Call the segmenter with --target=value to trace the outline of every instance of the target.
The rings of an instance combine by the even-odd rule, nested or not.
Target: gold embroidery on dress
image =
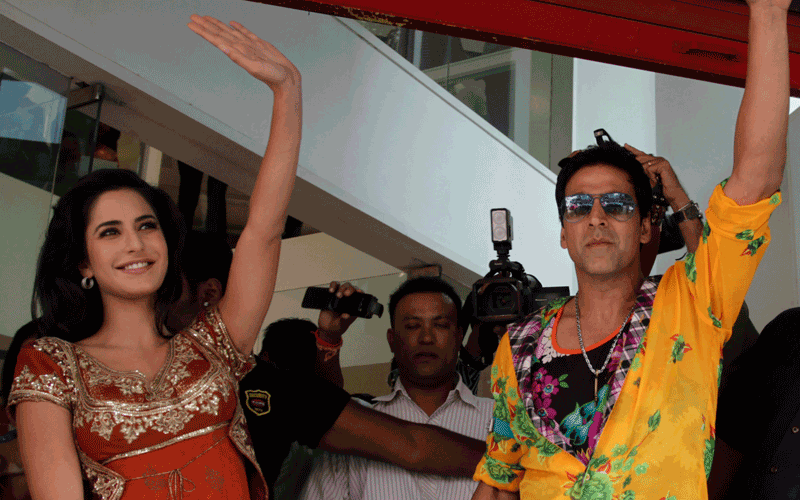
[[[99,464],[81,450],[80,447],[76,446],[78,453],[80,462],[85,474],[92,486],[94,492],[103,500],[117,500],[122,496],[125,480],[120,474]]]
[[[156,491],[163,489],[167,487],[168,478],[162,475],[158,475],[157,469],[150,464],[146,468],[146,475],[144,478],[145,485],[150,489]]]
[[[48,401],[69,408],[69,403],[67,395],[69,388],[57,375],[51,374],[44,374],[37,376],[33,374],[28,366],[24,366],[19,374],[14,380],[12,387],[13,396],[9,398],[9,404],[13,404],[18,400],[30,401],[28,400]]]
[[[148,472],[141,476],[128,479],[128,481],[132,481],[144,478],[146,486],[150,487],[150,484],[160,486],[165,483],[165,486],[169,488],[169,496],[170,500],[182,500],[184,492],[190,493],[196,489],[195,483],[183,475],[183,470],[206,453],[227,439],[227,436],[221,436],[209,447],[177,469],[163,472],[158,472],[153,466],[148,467]],[[148,484],[148,481],[156,480],[163,477],[164,483],[158,482]],[[206,467],[207,471],[210,468]]]
[[[226,368],[215,362],[212,354],[209,358],[209,368],[185,394],[176,394],[177,383],[192,376],[187,366],[194,361],[206,359],[197,352],[197,346],[187,337],[180,335],[171,341],[175,344],[171,349],[172,355],[168,357],[169,366],[165,366],[162,373],[155,380],[154,394],[142,403],[110,401],[99,401],[80,390],[81,402],[74,415],[74,425],[80,427],[90,423],[90,430],[110,442],[114,430],[118,430],[130,445],[141,435],[152,430],[168,435],[175,435],[182,431],[196,414],[218,415],[221,401],[228,401],[228,397],[235,396],[235,387],[226,376]],[[111,370],[84,353],[76,350],[76,356],[82,377],[83,386],[97,392],[104,386],[117,387],[123,395],[146,394],[144,377],[139,374]],[[167,383],[159,384],[161,375]]]
[[[232,372],[237,380],[241,380],[255,365],[255,359],[252,353],[248,355],[243,354],[236,349],[219,314],[218,308],[205,310],[206,322],[199,320],[186,331],[191,334],[209,350],[222,356],[226,365],[232,367]],[[210,324],[214,334],[209,328]]]
[[[226,421],[201,429],[185,434],[179,436],[160,443],[156,445],[116,455],[107,459],[102,462],[102,465],[106,465],[114,461],[139,455],[158,450],[177,443],[203,435],[207,434],[224,427],[228,426],[230,422]]]
[[[235,402],[234,413],[226,435],[257,471],[258,491],[264,486],[263,475],[257,463],[238,398],[237,385],[231,376],[239,379],[254,366],[253,355],[245,356],[236,350],[216,310],[208,310],[205,322],[197,321],[191,330],[186,330],[172,339],[174,355],[150,388],[143,377],[130,372],[114,372],[99,366],[68,342],[54,338],[38,339],[32,347],[49,356],[61,371],[37,376],[25,366],[15,381],[9,402],[44,400],[66,407],[71,411],[73,429],[83,429],[110,441],[116,429],[129,445],[147,431],[157,431],[173,438],[154,446],[117,455],[113,458],[118,459],[154,450],[188,438],[179,434],[196,414],[219,415],[222,402]],[[117,500],[122,496],[125,480],[122,476],[88,456],[76,445],[83,471],[91,483],[95,494],[104,500]],[[122,400],[98,399],[92,395],[102,393],[103,387],[113,389]],[[167,484],[178,488],[172,494],[179,496],[189,487],[176,476],[174,484]],[[196,362],[207,363],[203,370],[190,366]],[[205,433],[208,427],[187,434]],[[182,383],[193,378],[190,384]]]
[[[210,488],[215,489],[213,490],[221,491],[224,484],[224,478],[221,473],[210,467],[206,465],[205,467],[206,471],[206,481]]]

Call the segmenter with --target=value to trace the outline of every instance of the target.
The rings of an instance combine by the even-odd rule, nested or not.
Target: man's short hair
[[[272,363],[283,369],[290,369],[313,370],[317,352],[316,340],[313,332],[317,330],[317,325],[310,320],[297,318],[283,318],[272,323],[266,327],[259,356],[266,353]]]
[[[222,287],[221,293],[225,293],[232,261],[233,253],[224,235],[193,230],[187,233],[184,249],[182,267],[187,280],[190,285],[191,290],[195,291],[198,284],[213,278],[219,280]]]
[[[391,294],[389,302],[389,310],[391,326],[395,328],[395,313],[397,306],[401,299],[408,295],[418,293],[441,293],[451,299],[455,305],[457,318],[459,316],[462,306],[462,302],[459,296],[452,286],[441,278],[424,276],[407,280],[402,284]]]
[[[652,203],[652,189],[649,178],[634,154],[615,142],[607,142],[597,146],[591,146],[570,158],[565,158],[559,162],[561,170],[557,178],[555,195],[560,220],[563,226],[562,206],[564,202],[567,183],[579,170],[585,167],[601,164],[606,164],[618,168],[627,174],[634,189],[635,196],[641,217],[644,218],[649,213]],[[605,194],[603,193],[590,193],[594,194]]]

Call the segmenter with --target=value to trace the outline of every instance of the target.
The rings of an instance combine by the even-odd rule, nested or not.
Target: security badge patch
[[[270,402],[270,395],[268,392],[260,390],[245,390],[246,398],[246,407],[259,417],[267,414],[271,411]]]

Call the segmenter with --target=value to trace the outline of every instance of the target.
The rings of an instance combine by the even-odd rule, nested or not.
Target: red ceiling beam
[[[432,2],[428,0],[389,1],[385,0],[256,0],[265,3],[303,10],[388,24],[531,49],[730,85],[743,86],[746,67],[747,6],[740,2],[717,0],[661,0],[604,2],[600,0],[467,0],[460,2]],[[791,12],[789,21],[792,95],[800,97],[800,16]]]

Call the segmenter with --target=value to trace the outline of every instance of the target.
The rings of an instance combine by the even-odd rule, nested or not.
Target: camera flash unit
[[[509,210],[502,208],[490,210],[491,222],[492,242],[497,243],[506,242],[510,243],[513,239],[512,226],[512,218]]]

